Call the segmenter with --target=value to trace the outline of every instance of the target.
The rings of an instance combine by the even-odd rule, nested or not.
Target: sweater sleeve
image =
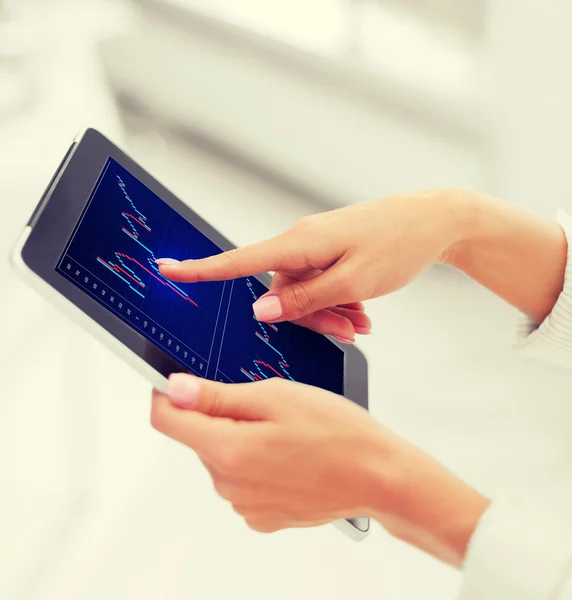
[[[459,600],[572,600],[570,576],[572,569],[572,496],[569,484],[565,483],[549,489],[545,487],[535,491],[530,489],[506,494],[492,502],[483,515],[470,541],[463,568],[464,579]]]
[[[543,486],[538,491],[527,490],[499,497],[492,502],[481,518],[470,541],[463,568],[464,577],[460,600],[572,600],[572,486],[564,481],[564,487],[553,489]],[[562,211],[557,216],[568,242],[568,256],[563,289],[550,315],[540,325],[526,320],[519,332],[520,340],[516,348],[522,355],[552,362],[572,369],[572,218]]]

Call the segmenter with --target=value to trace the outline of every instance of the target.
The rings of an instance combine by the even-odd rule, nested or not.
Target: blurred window
[[[413,89],[426,89],[438,93],[472,96],[480,86],[474,74],[478,73],[479,43],[484,31],[485,0],[312,0],[308,2],[295,0],[157,0],[182,6],[259,34],[307,51],[358,64],[375,75],[389,77]]]
[[[352,2],[347,0],[313,0],[306,2],[287,0],[168,0],[166,1],[201,12],[268,37],[274,38],[318,53],[338,53],[344,46],[347,34],[348,20]]]

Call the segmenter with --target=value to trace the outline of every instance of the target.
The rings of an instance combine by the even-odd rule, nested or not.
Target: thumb
[[[339,263],[310,279],[293,282],[273,289],[258,299],[253,306],[254,315],[260,321],[268,322],[291,321],[299,319],[323,309],[342,304],[346,304],[363,299],[353,297],[351,289],[346,283],[347,279],[346,275],[347,269],[344,264]]]
[[[166,392],[172,403],[179,408],[193,410],[214,418],[226,418],[234,420],[268,420],[274,413],[271,407],[273,403],[269,402],[267,392],[262,391],[260,383],[269,383],[271,381],[263,382],[236,384],[227,384],[215,382],[183,373],[176,373],[169,377]]]

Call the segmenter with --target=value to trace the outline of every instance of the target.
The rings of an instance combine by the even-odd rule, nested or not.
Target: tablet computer
[[[74,140],[30,218],[12,254],[12,263],[26,280],[149,380],[157,389],[164,390],[169,374],[181,371],[230,384],[279,377],[314,385],[342,395],[368,409],[367,366],[365,358],[355,347],[342,345],[330,338],[290,323],[266,324],[254,319],[252,303],[269,289],[269,274],[233,280],[182,284],[169,281],[159,273],[156,258],[167,256],[179,259],[206,257],[235,248],[228,240],[98,131],[89,128]],[[369,519],[360,517],[335,524],[355,539],[361,539],[369,530]]]

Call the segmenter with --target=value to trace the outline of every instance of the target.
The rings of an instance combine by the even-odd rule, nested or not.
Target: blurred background
[[[572,199],[569,162],[572,155],[572,40],[569,34],[572,4],[563,0],[496,2],[487,0],[65,0],[0,0],[0,203],[3,229],[0,252],[5,258],[74,135],[84,126],[98,127],[239,246],[278,233],[303,215],[400,191],[457,184],[485,190],[549,216]],[[0,302],[0,595],[1,599],[68,600],[271,598],[454,599],[461,577],[447,567],[393,539],[376,526],[366,541],[355,545],[330,527],[262,536],[249,531],[216,494],[194,455],[151,430],[149,423],[150,386],[18,280],[3,259]],[[569,376],[553,367],[528,361],[512,354],[518,314],[455,271],[435,267],[404,291],[369,304],[375,334],[360,344],[371,362],[371,410],[375,417],[435,456],[469,482],[492,496],[505,486],[538,487],[543,478],[571,477]]]

